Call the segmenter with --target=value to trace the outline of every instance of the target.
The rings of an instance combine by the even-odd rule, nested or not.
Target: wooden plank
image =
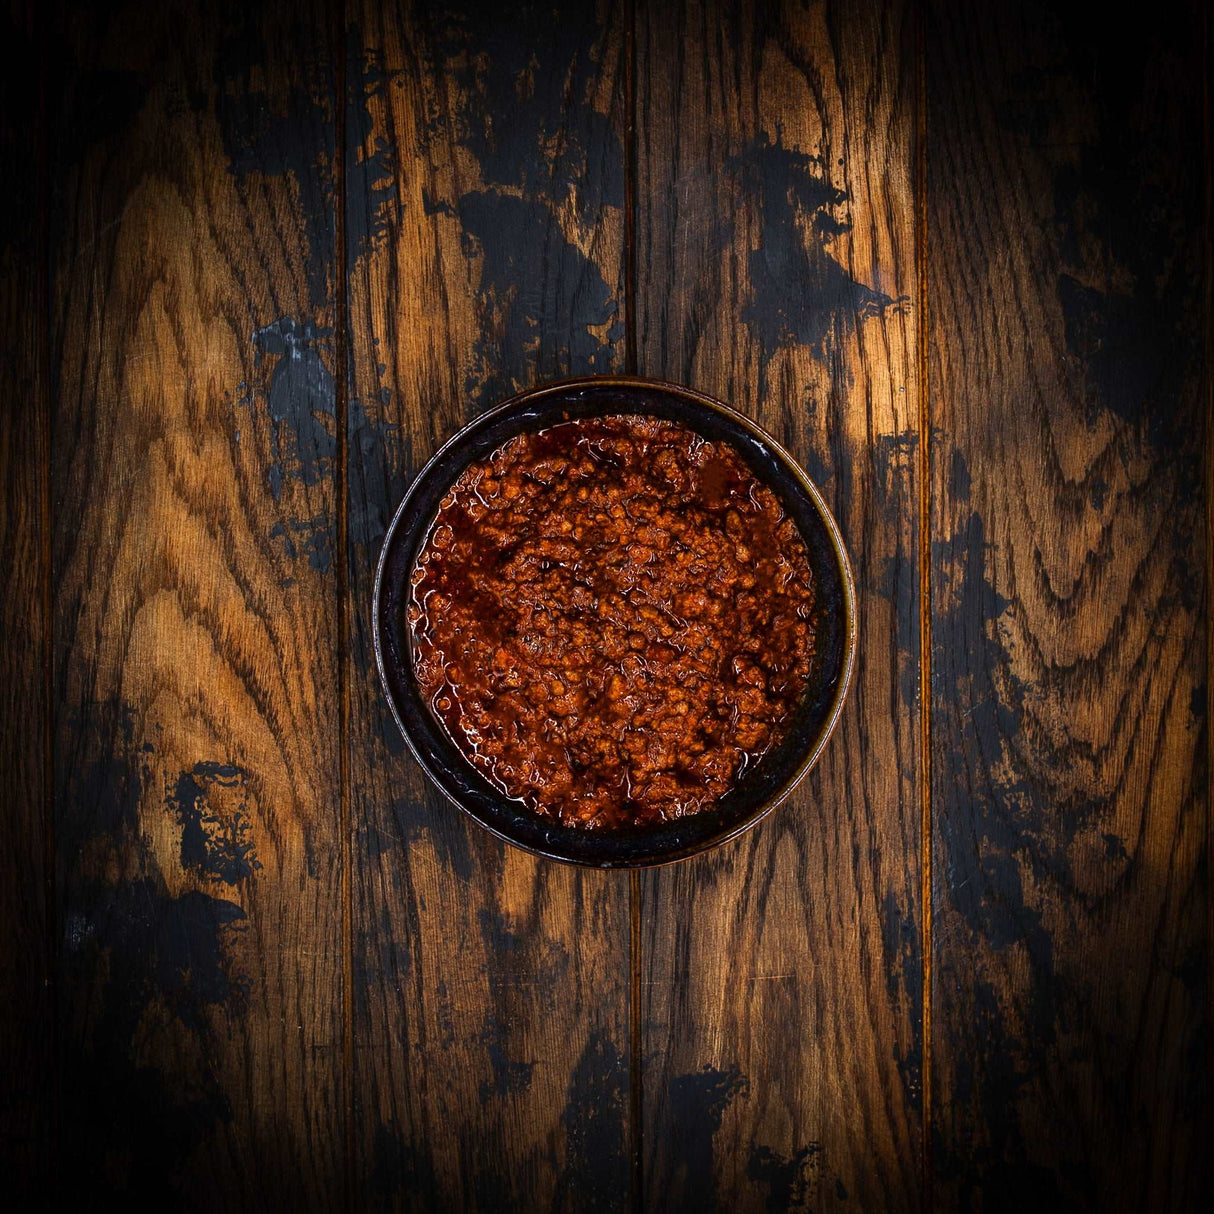
[[[1103,10],[1041,3],[974,5],[936,0],[927,7],[928,177],[932,535],[932,722],[934,921],[935,1186],[938,1209],[1192,1210],[1209,1190],[1206,616],[1203,336],[1203,27],[1198,5],[1167,4],[1146,23],[1109,21]]]
[[[914,1209],[920,1204],[921,1054],[918,431],[915,234],[912,180],[915,148],[914,31],[906,4],[639,4],[636,48],[638,101],[637,311],[639,368],[714,393],[760,420],[803,461],[832,504],[855,562],[861,632],[859,660],[846,714],[817,771],[771,820],[715,854],[646,876],[643,883],[645,1205],[664,1209]]]
[[[102,1191],[144,1206],[209,1209],[334,1209],[343,1199],[341,936],[334,457],[336,404],[329,337],[334,321],[334,65],[325,6],[268,3],[72,6],[65,15],[55,58],[52,245],[52,306],[56,811],[63,1142],[72,1144],[64,1197],[92,1208]]]
[[[524,6],[501,12],[475,4],[364,3],[349,7],[347,198],[351,367],[349,517],[351,704],[349,764],[352,793],[356,1204],[398,1209],[622,1209],[629,1203],[629,909],[627,877],[566,869],[504,846],[470,823],[433,790],[405,751],[377,684],[367,612],[380,541],[405,485],[441,440],[494,401],[536,381],[573,373],[622,369],[624,5]]]
[[[0,802],[4,807],[4,828],[0,835],[0,919],[0,1041],[4,1041],[4,1065],[0,1070],[0,1162],[9,1198],[19,1208],[32,1208],[44,1196],[50,1158],[53,1075],[50,908],[47,889],[48,805],[46,771],[47,691],[44,672],[47,649],[45,594],[49,573],[44,508],[49,470],[45,433],[45,290],[43,286],[41,208],[44,187],[40,63],[40,27],[32,5],[22,0],[6,5],[0,30],[0,177],[5,183],[5,221],[0,227],[0,330],[5,336],[0,368],[0,569],[5,570],[0,605]]]

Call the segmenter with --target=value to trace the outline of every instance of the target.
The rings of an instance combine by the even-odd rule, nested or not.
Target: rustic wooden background
[[[193,1210],[1191,1210],[1210,1183],[1208,703],[1210,534],[1208,23],[1202,4],[1164,2],[1126,23],[1096,5],[946,1],[525,3],[281,0],[92,4],[6,0],[2,84],[2,517],[0,1125],[12,1208],[39,1208],[54,1184],[81,1210],[127,1200]],[[779,814],[714,855],[633,877],[558,867],[503,846],[446,806],[404,752],[377,686],[367,627],[371,580],[382,532],[412,473],[458,425],[511,391],[563,374],[628,370],[683,381],[746,409],[794,450],[832,502],[855,561],[861,612],[860,663],[842,723],[818,770]]]

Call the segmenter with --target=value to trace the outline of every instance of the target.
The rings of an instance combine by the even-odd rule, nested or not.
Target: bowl
[[[839,530],[816,486],[787,452],[758,425],[724,403],[676,384],[630,376],[597,376],[549,383],[525,392],[480,415],[446,442],[413,480],[388,529],[379,559],[372,608],[375,653],[386,697],[407,745],[431,780],[448,799],[493,834],[532,853],[571,864],[608,868],[640,868],[682,860],[717,846],[752,827],[783,802],[816,763],[840,715],[854,663],[857,631],[854,582]],[[410,572],[445,493],[469,463],[479,460],[516,435],[574,419],[605,414],[643,414],[675,421],[714,441],[728,441],[760,481],[773,489],[805,540],[817,595],[817,654],[807,689],[780,743],[707,810],[657,825],[611,830],[590,830],[560,824],[503,793],[472,765],[433,717],[414,679],[406,614]]]

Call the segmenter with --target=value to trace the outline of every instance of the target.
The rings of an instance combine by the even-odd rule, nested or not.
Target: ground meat
[[[469,466],[444,498],[413,571],[409,615],[415,674],[432,711],[464,754],[508,795],[567,824],[593,828],[650,823],[691,814],[711,804],[774,744],[806,687],[814,652],[814,595],[805,543],[771,491],[759,483],[731,446],[707,441],[682,425],[648,417],[616,416],[569,422],[512,439],[484,461]]]

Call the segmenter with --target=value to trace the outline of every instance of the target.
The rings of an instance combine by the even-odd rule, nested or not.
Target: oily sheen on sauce
[[[692,814],[712,804],[779,740],[807,685],[814,654],[814,587],[804,542],[772,491],[758,481],[734,449],[666,419],[621,415],[569,421],[512,439],[462,473],[442,501],[413,569],[408,618],[415,676],[434,715],[466,757],[506,794],[568,825],[601,828],[648,824]]]

